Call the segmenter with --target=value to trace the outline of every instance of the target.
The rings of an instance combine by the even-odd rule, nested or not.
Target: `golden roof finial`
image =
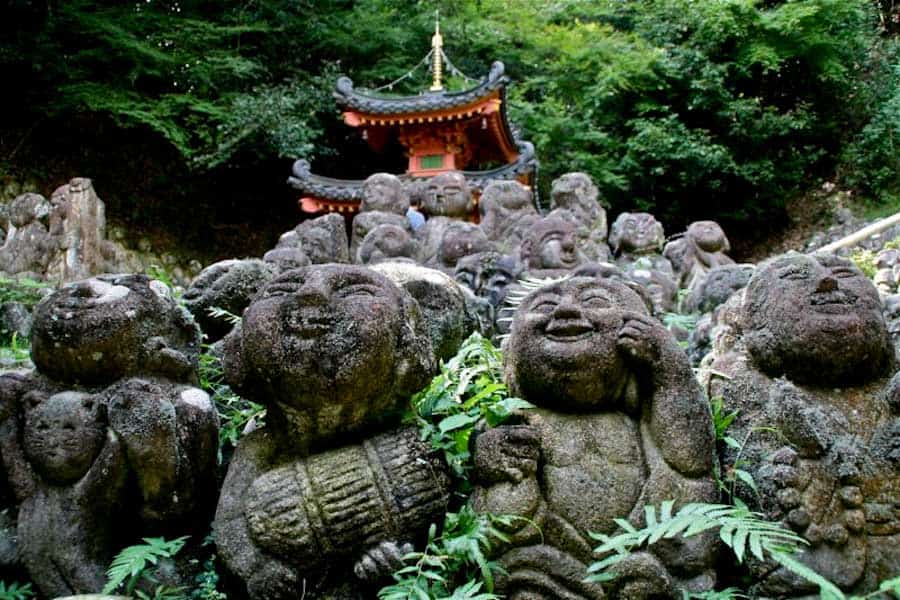
[[[443,41],[439,28],[439,10],[436,9],[435,32],[432,38],[432,43],[433,79],[433,83],[429,91],[439,91],[443,90],[442,79],[442,45]]]

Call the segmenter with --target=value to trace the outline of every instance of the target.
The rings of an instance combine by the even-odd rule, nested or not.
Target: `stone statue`
[[[572,224],[575,229],[577,240],[576,244],[580,252],[584,255],[586,259],[595,262],[605,262],[610,260],[610,255],[609,248],[605,240],[605,233],[603,240],[596,237],[593,240],[590,235],[591,231],[584,226],[584,222],[580,216],[568,209],[560,208],[556,208],[549,213],[546,217],[560,218]]]
[[[690,224],[684,236],[679,239],[666,244],[663,254],[671,263],[676,275],[680,287],[689,289],[695,285],[712,269],[721,265],[733,264],[734,261],[724,254],[730,250],[730,244],[722,228],[715,221],[698,221]]]
[[[628,277],[645,288],[651,300],[654,316],[660,317],[675,310],[677,287],[675,282],[670,276],[663,272],[651,269],[636,268],[629,273]]]
[[[347,577],[350,572],[372,579],[397,566],[406,544],[422,535],[446,510],[449,482],[443,467],[435,461],[427,444],[418,441],[417,429],[395,425],[411,394],[427,384],[435,370],[432,346],[415,299],[380,273],[358,266],[326,265],[306,267],[282,274],[268,284],[246,310],[242,327],[228,335],[223,346],[226,377],[237,393],[267,406],[266,425],[242,438],[226,475],[213,529],[218,550],[229,569],[246,582],[251,598],[294,598],[305,592],[332,598],[361,583]]]
[[[447,172],[436,176],[429,180],[424,196],[423,211],[429,218],[440,217],[447,217],[457,219],[466,219],[472,212],[474,205],[468,183],[464,175],[459,172]]]
[[[65,286],[40,302],[35,309],[31,351],[38,371],[0,375],[0,448],[3,464],[20,505],[17,528],[20,554],[38,588],[50,598],[98,590],[105,581],[104,572],[117,549],[169,527],[193,528],[215,492],[218,415],[206,393],[189,385],[196,381],[200,332],[188,313],[171,298],[167,287],[142,275],[101,276]]]
[[[263,261],[273,267],[277,272],[281,272],[310,265],[311,261],[298,245],[293,247],[285,246],[274,248],[266,252],[263,256]]]
[[[713,268],[696,284],[692,286],[684,302],[684,311],[690,313],[709,313],[716,307],[725,302],[731,295],[745,287],[755,271],[755,264],[725,264]]]
[[[428,219],[425,224],[416,231],[416,235],[420,242],[419,264],[432,265],[447,227],[453,222],[467,219],[474,210],[474,204],[467,180],[460,172],[447,172],[434,177],[429,180],[425,193],[422,209]]]
[[[410,205],[409,196],[400,179],[394,175],[387,173],[375,173],[367,178],[363,184],[363,198],[360,205],[360,212],[377,211],[391,213],[404,216]]]
[[[353,220],[351,229],[350,254],[351,259],[358,262],[358,255],[361,244],[368,234],[378,226],[388,224],[409,231],[409,225],[406,216],[393,213],[377,211],[370,211],[368,212],[362,212],[356,215]]]
[[[713,392],[723,395],[726,411],[739,411],[729,435],[746,442],[741,454],[759,489],[758,495],[744,488],[744,498],[774,519],[782,519],[811,543],[798,558],[844,590],[856,592],[876,590],[878,583],[900,571],[900,521],[895,510],[900,484],[900,423],[895,356],[881,312],[880,296],[870,281],[848,260],[830,255],[813,256],[790,253],[760,264],[745,290],[741,308],[740,339],[731,353],[718,356],[711,366],[731,379],[714,380]],[[801,596],[814,590],[804,580],[776,565],[759,565],[756,571],[765,596]],[[725,469],[734,464],[736,450],[726,449],[722,457]]]
[[[507,253],[515,252],[535,221],[541,218],[535,206],[532,191],[517,181],[498,181],[491,181],[484,189],[479,201],[479,210],[481,217],[480,225],[489,239],[495,243],[500,251]]]
[[[564,275],[585,261],[585,257],[578,250],[575,228],[572,223],[557,216],[548,216],[534,223],[527,236],[520,245],[519,256],[523,265],[530,275],[536,277],[554,277]]]
[[[346,263],[350,262],[349,246],[344,218],[337,214],[331,213],[326,215],[300,223],[295,229],[297,236],[294,240],[299,241],[300,247],[308,257],[312,264],[337,263]],[[292,240],[292,235],[287,237]]]
[[[580,247],[589,260],[594,261],[607,260],[608,254],[606,243],[608,228],[606,211],[598,200],[598,190],[588,174],[579,172],[571,172],[563,175],[552,182],[551,193],[551,209],[565,209],[574,214],[578,222],[576,228]]]
[[[368,232],[359,247],[355,262],[359,264],[375,264],[386,261],[401,261],[414,262],[418,252],[418,246],[408,230],[397,225],[387,223],[377,226]]]
[[[494,251],[489,251],[468,256],[459,260],[454,273],[454,279],[473,294],[473,309],[479,318],[479,329],[483,335],[490,337],[496,329],[497,314],[505,299],[509,287],[516,282],[522,271],[521,263],[513,256],[506,256]]]
[[[643,258],[650,262],[644,268],[652,268],[666,273],[674,277],[674,273],[671,263],[661,253],[665,239],[663,225],[648,213],[621,213],[613,224],[609,239],[609,243],[616,258],[616,263],[625,270],[629,270],[631,264],[639,258]]]
[[[43,277],[52,258],[58,252],[59,244],[58,240],[50,235],[48,228],[49,216],[51,205],[44,197],[33,193],[28,193],[14,198],[9,207],[9,222],[5,242],[0,248],[0,271],[10,274],[24,273],[38,279]]]
[[[452,222],[445,228],[433,266],[449,274],[454,273],[459,260],[467,256],[493,250],[494,246],[479,226],[465,222]]]
[[[671,597],[679,588],[695,590],[712,587],[712,544],[705,538],[682,539],[632,555],[622,568],[627,575],[605,586],[584,582],[587,565],[593,559],[590,532],[611,534],[619,528],[613,520],[621,517],[641,527],[645,505],[676,498],[679,502],[710,501],[716,497],[713,469],[714,438],[707,404],[696,383],[686,357],[664,327],[649,315],[642,300],[623,284],[612,279],[575,277],[540,288],[527,296],[517,312],[505,347],[504,368],[510,392],[538,406],[522,414],[519,423],[483,431],[474,442],[476,488],[472,499],[477,511],[521,516],[504,532],[509,540],[496,542],[497,559],[507,573],[498,579],[497,591],[515,598],[636,598]]]
[[[466,338],[475,330],[477,323],[476,317],[470,311],[466,296],[461,286],[451,278],[440,271],[408,263],[382,262],[372,268],[383,274],[406,290],[418,303],[422,311],[436,359],[447,361],[455,355]]]
[[[229,320],[209,314],[209,310],[213,308],[223,309],[236,316],[240,316],[249,304],[251,299],[264,284],[276,275],[279,270],[277,264],[256,259],[239,260],[233,259],[217,262],[207,267],[193,280],[183,296],[185,304],[211,343],[223,338],[233,327]],[[302,250],[283,247],[272,251],[286,252]]]

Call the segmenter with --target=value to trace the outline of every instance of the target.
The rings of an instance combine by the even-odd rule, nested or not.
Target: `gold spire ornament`
[[[442,45],[443,41],[439,28],[439,11],[436,11],[435,32],[432,39],[433,83],[429,91],[443,91],[442,78]]]

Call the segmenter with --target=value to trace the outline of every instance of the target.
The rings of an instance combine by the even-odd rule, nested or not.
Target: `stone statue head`
[[[104,443],[106,433],[105,412],[102,403],[92,395],[68,390],[48,397],[40,392],[30,392],[24,397],[25,407],[23,439],[23,449],[29,462],[46,482],[58,485],[72,484],[86,474],[98,455]]]
[[[759,266],[745,290],[742,319],[743,338],[753,360],[762,371],[773,377],[786,376],[795,382],[825,385],[846,385],[869,380],[882,374],[893,364],[893,350],[882,314],[882,306],[877,290],[868,278],[848,260],[832,255],[809,255],[789,253],[770,260]]]
[[[398,259],[404,259],[413,260],[416,255],[417,249],[415,242],[407,229],[393,224],[381,224],[368,232],[359,247],[356,257],[357,264],[371,264]]]
[[[295,229],[302,249],[313,264],[334,263],[346,263],[350,261],[349,248],[344,218],[337,214],[332,213],[300,223]]]
[[[598,201],[598,190],[588,174],[580,172],[571,172],[563,175],[552,182],[551,191],[551,209],[561,208],[569,210],[575,214],[587,225],[594,227],[602,225],[602,237],[606,236],[607,223],[605,211]]]
[[[491,182],[484,188],[479,201],[479,210],[483,220],[490,218],[505,218],[508,214],[521,212],[537,214],[533,202],[533,194],[529,189],[517,181],[511,180],[496,180]]]
[[[35,308],[32,335],[32,358],[39,371],[56,380],[84,384],[106,384],[127,376],[142,374],[159,374],[178,380],[190,379],[196,371],[201,332],[188,312],[176,303],[166,285],[142,275],[104,275],[66,285],[44,299]]]
[[[379,273],[365,267],[333,264],[312,266],[285,272],[268,283],[245,311],[242,327],[232,332],[224,341],[224,363],[226,375],[233,388],[246,397],[269,406],[267,423],[297,443],[314,445],[347,433],[359,431],[400,411],[410,395],[428,383],[435,365],[431,345],[418,303],[405,291]]]
[[[471,223],[463,222],[453,222],[445,229],[438,248],[437,259],[441,267],[447,269],[452,272],[461,258],[474,254],[491,250],[493,247],[483,229]]]
[[[460,285],[447,275],[439,271],[408,263],[384,262],[372,267],[402,287],[416,299],[422,311],[435,354],[436,359],[448,360],[455,355],[462,343],[475,328],[476,320],[469,312],[464,292]]]
[[[268,264],[273,265],[279,272],[310,265],[311,263],[308,257],[299,246],[294,247],[286,246],[279,246],[267,251],[263,257],[263,261]]]
[[[363,184],[363,198],[360,205],[360,212],[379,211],[404,215],[409,207],[409,196],[400,179],[394,175],[387,173],[375,173],[367,178]]]
[[[698,221],[690,224],[686,232],[686,236],[700,249],[707,252],[728,252],[730,249],[730,244],[724,232],[719,224],[713,221]]]
[[[628,365],[618,346],[618,339],[627,311],[649,314],[642,299],[625,285],[614,279],[575,277],[545,286],[529,294],[522,302],[515,315],[509,337],[504,345],[505,375],[511,392],[543,407],[564,411],[593,412],[619,409],[631,380]]]
[[[656,253],[662,250],[665,240],[663,226],[654,216],[648,213],[621,213],[613,224],[609,238],[609,242],[616,254],[623,253]]]
[[[513,256],[506,256],[497,252],[489,251],[463,257],[457,263],[454,273],[454,279],[478,297],[486,298],[494,306],[499,306],[504,300],[508,287],[516,281],[522,270],[519,262]]]
[[[219,308],[239,316],[249,304],[251,299],[278,271],[278,267],[273,263],[256,259],[231,259],[217,262],[204,268],[201,272],[190,284],[183,297],[186,306],[200,325],[203,332],[213,341],[218,340],[231,330],[232,325],[224,319],[214,317],[208,313],[210,308]],[[270,252],[267,256],[271,256],[271,252],[301,252],[298,248],[282,247]]]
[[[468,216],[473,207],[472,197],[466,177],[458,172],[446,172],[431,178],[426,189],[423,206],[423,210],[429,217],[442,216],[456,218],[464,218]]]
[[[723,303],[734,293],[744,288],[748,283],[756,268],[754,264],[728,264],[714,267],[694,289],[693,287],[685,302],[685,308],[690,312],[699,312],[703,313],[710,312]]]
[[[548,216],[535,223],[532,227],[529,234],[522,242],[520,249],[520,259],[525,266],[530,269],[572,269],[583,261],[577,247],[577,238],[575,228],[570,222],[557,216]]]
[[[404,229],[408,227],[408,222],[405,216],[392,213],[372,210],[374,211],[362,212],[356,215],[353,219],[351,230],[350,255],[351,259],[358,260],[358,253],[361,245],[366,238],[368,234],[381,225],[389,224]]]

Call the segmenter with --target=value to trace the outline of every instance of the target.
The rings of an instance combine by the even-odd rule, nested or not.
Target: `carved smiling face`
[[[522,262],[532,269],[572,269],[583,261],[577,249],[577,238],[575,228],[571,223],[557,216],[547,216],[532,227],[529,237],[523,241],[520,251]]]
[[[866,380],[882,372],[891,361],[892,353],[877,291],[873,284],[849,261],[833,256],[816,256],[788,254],[760,266],[748,285],[745,294],[743,322],[748,349],[762,370],[773,376],[786,375],[795,381],[826,384],[848,383]]]
[[[429,182],[425,194],[423,209],[430,216],[441,216],[463,218],[467,216],[471,208],[472,200],[467,181],[461,173],[447,172],[432,178]]]
[[[627,310],[647,314],[644,303],[636,294],[618,281],[576,277],[539,289],[526,297],[516,314],[506,347],[506,378],[513,391],[532,402],[550,408],[575,411],[612,409],[623,397],[629,378],[629,371],[616,343]]]
[[[431,349],[418,307],[410,296],[384,276],[363,267],[324,265],[302,268],[284,273],[268,284],[246,311],[240,336],[240,349],[234,354],[234,338],[226,342],[226,369],[237,370],[246,382],[244,394],[259,401],[314,415],[313,430],[319,432],[351,431],[387,412],[398,408],[404,397],[426,381],[433,365]]]

